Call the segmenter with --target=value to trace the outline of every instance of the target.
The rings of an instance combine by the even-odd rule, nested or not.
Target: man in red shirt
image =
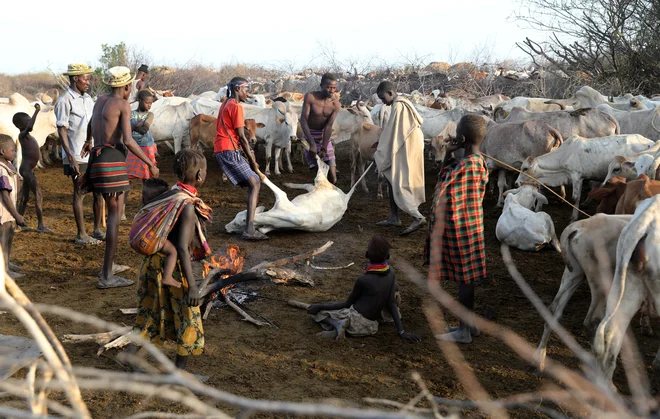
[[[214,144],[214,153],[220,167],[231,182],[235,185],[248,188],[246,228],[242,235],[244,240],[264,240],[269,238],[254,228],[254,216],[257,205],[261,181],[258,173],[259,168],[246,136],[244,128],[244,113],[240,102],[246,102],[249,86],[247,80],[241,77],[234,77],[227,86],[228,99],[221,106],[217,120],[216,129],[216,136]],[[240,149],[242,149],[248,160],[241,156]]]

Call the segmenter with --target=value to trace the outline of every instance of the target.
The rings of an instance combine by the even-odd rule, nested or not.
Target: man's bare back
[[[338,112],[341,108],[341,104],[332,97],[324,98],[323,96],[323,92],[310,92],[305,95],[305,102],[309,103],[310,111],[307,120],[310,129],[319,130],[324,129],[329,118],[335,111]]]
[[[95,105],[92,118],[92,135],[94,139],[94,146],[97,147],[106,144],[110,144],[114,145],[123,144],[122,124],[128,123],[130,126],[130,106],[126,100],[108,95],[105,95],[98,99]],[[128,118],[122,118],[122,116],[126,117],[128,114]]]

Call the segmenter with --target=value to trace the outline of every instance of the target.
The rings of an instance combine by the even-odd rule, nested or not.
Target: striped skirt
[[[130,190],[130,188],[126,166],[126,156],[121,151],[114,147],[109,145],[95,148],[91,152],[86,173],[80,178],[80,188],[82,193],[86,193],[91,191],[101,193],[119,193]]]

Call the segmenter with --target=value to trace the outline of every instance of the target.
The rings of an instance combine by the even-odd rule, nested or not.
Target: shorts
[[[235,185],[239,185],[243,187],[247,186],[246,181],[253,177],[260,181],[260,177],[253,171],[246,159],[241,156],[239,151],[229,150],[226,151],[215,153],[215,157],[221,169],[230,181]]]
[[[64,175],[67,176],[75,176],[74,172],[72,170],[70,165],[68,164],[64,164],[63,167]],[[86,163],[78,163],[79,169],[79,171],[81,175],[87,171],[87,168],[88,164]]]

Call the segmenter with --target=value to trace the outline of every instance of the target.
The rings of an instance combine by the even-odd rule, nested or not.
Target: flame
[[[228,244],[224,254],[216,253],[206,260],[202,261],[202,273],[205,278],[212,270],[217,268],[230,270],[229,274],[222,275],[221,278],[226,278],[241,272],[245,262],[244,258],[240,253],[240,248],[234,244]],[[233,285],[221,290],[224,295],[227,290],[234,286]]]

